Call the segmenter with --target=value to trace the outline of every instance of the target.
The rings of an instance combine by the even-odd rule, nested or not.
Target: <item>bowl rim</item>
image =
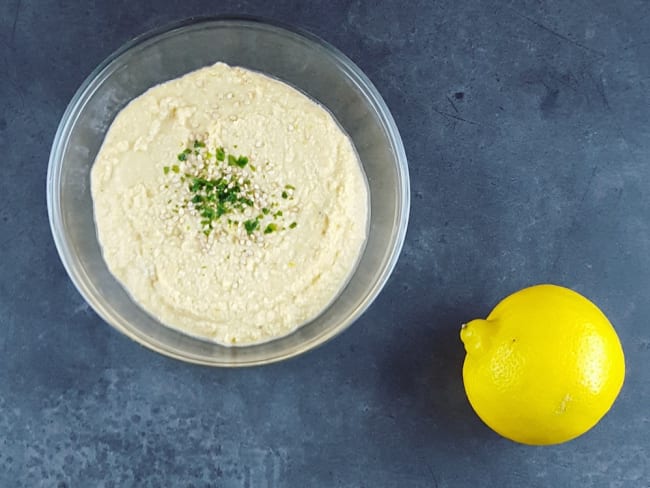
[[[388,107],[377,89],[364,72],[348,57],[328,42],[302,28],[259,16],[241,15],[217,15],[213,16],[193,16],[152,29],[131,39],[107,56],[85,79],[72,97],[61,118],[53,142],[49,158],[46,185],[46,194],[49,223],[59,257],[71,281],[82,297],[106,323],[139,344],[151,350],[169,357],[189,363],[219,367],[243,367],[269,364],[289,359],[321,346],[345,330],[365,312],[381,292],[395,268],[404,244],[410,213],[410,185],[407,156],[398,128]],[[398,207],[393,228],[393,242],[390,254],[374,283],[358,306],[341,322],[308,341],[265,358],[234,362],[208,359],[204,357],[180,353],[164,344],[144,335],[140,336],[130,329],[116,322],[105,306],[97,301],[78,269],[73,265],[74,257],[63,230],[59,195],[62,161],[68,138],[81,108],[94,91],[89,91],[100,79],[105,70],[122,55],[132,49],[164,36],[202,24],[216,24],[230,22],[266,28],[306,40],[313,47],[321,49],[331,56],[370,102],[378,114],[378,119],[389,139],[397,163],[396,168],[399,189]]]

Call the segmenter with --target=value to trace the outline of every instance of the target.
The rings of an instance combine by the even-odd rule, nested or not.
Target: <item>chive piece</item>
[[[281,195],[283,199],[287,199],[288,197],[288,193],[285,191],[283,191]]]
[[[248,235],[251,235],[259,226],[259,221],[256,219],[252,219],[250,220],[246,220],[244,223],[245,228]]]
[[[277,211],[274,215],[275,218],[281,217],[283,216],[283,212],[279,210],[280,211]]]
[[[295,187],[289,184],[287,184],[286,186],[285,184],[285,189],[290,190],[295,190]]]
[[[244,168],[248,163],[248,158],[243,156],[240,156],[236,161],[236,165],[241,168]]]
[[[220,147],[216,149],[216,157],[218,161],[224,161],[225,157],[225,151],[223,147]]]
[[[179,173],[180,169],[178,165],[172,165],[171,170],[175,173]]]
[[[228,213],[228,211],[225,206],[223,202],[218,202],[217,207],[217,212],[216,217],[218,218],[227,213]]]
[[[164,166],[163,169],[163,171],[165,175],[169,173],[170,169],[170,167],[168,166]]]
[[[262,212],[264,215],[268,215],[270,211],[268,208],[264,207],[263,209],[262,207]]]
[[[230,154],[228,156],[228,164],[232,166],[238,165],[237,164],[237,158],[234,156]]]
[[[277,231],[277,226],[275,223],[271,223],[269,224],[268,224],[264,231],[264,234],[269,234],[273,232]]]
[[[292,229],[296,228],[297,224],[297,222],[292,222],[289,226],[290,229]]]
[[[195,140],[194,143],[194,148],[201,148],[205,147],[205,143],[201,141]]]
[[[180,153],[179,153],[177,157],[179,161],[185,161],[186,159],[186,153],[184,152]]]
[[[256,170],[256,166],[255,166],[251,164],[250,167],[253,172],[257,171]]]

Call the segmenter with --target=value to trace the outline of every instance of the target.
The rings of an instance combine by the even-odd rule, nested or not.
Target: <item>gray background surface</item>
[[[104,1],[4,0],[0,1],[0,252],[0,486],[5,487],[438,487],[650,487],[650,305],[650,2],[638,0],[520,1],[366,1]],[[67,278],[50,237],[44,195],[48,153],[59,119],[77,87],[99,62],[134,35],[183,17],[225,12],[263,15],[309,29],[344,51],[371,77],[391,109],[405,141],[412,179],[412,219],[403,254],[391,280],[375,304],[351,329],[322,348],[285,363],[247,370],[221,370],[187,365],[156,355],[115,332],[89,309]],[[461,321],[486,315],[499,299],[522,286],[547,281],[572,287],[594,300],[617,327],[627,356],[627,381],[612,411],[588,434],[563,446],[539,448],[518,445],[494,435],[470,410],[461,382],[462,346],[457,337]]]

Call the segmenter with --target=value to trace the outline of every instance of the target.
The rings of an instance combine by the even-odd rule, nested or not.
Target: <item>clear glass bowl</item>
[[[47,181],[47,203],[53,236],[63,264],[80,293],[104,320],[135,341],[160,353],[189,362],[218,366],[243,366],[265,364],[289,358],[316,347],[344,330],[362,314],[377,296],[393,270],[404,240],[408,220],[410,196],[407,161],[401,139],[391,114],[374,86],[355,64],[329,44],[306,32],[251,18],[203,18],[189,20],[138,37],[110,56],[85,81],[74,96],[62,118],[51,151]],[[289,335],[263,344],[239,347],[227,347],[185,335],[161,324],[137,306],[107,269],[97,240],[89,182],[90,169],[108,128],[117,113],[131,100],[155,85],[218,61],[263,72],[295,86],[328,108],[353,140],[367,176],[370,191],[371,219],[366,247],[353,276],[335,301],[319,316]]]

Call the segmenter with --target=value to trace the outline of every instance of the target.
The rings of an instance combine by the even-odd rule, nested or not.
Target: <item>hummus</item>
[[[141,307],[164,324],[188,334],[228,345],[245,345],[282,337],[319,314],[339,293],[355,267],[365,242],[369,210],[367,185],[354,146],[327,110],[290,86],[259,73],[219,63],[149,89],[120,112],[111,125],[91,171],[91,185],[98,238],[108,268]]]

